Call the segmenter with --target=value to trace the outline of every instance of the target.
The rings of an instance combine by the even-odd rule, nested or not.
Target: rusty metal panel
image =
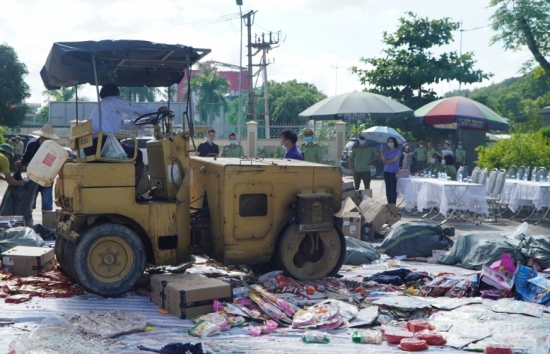
[[[333,194],[324,193],[322,194],[300,194],[298,204],[299,215],[300,217],[299,232],[321,231],[328,230],[332,230],[334,221]]]

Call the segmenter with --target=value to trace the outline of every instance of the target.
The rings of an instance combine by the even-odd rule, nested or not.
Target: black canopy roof
[[[93,64],[93,58],[95,57],[99,86],[110,82],[122,86],[131,86],[166,87],[181,82],[188,64],[192,65],[209,53],[211,49],[199,49],[177,44],[173,45],[134,40],[105,40],[101,41],[67,42],[54,43],[45,64],[40,73],[46,89],[53,89],[87,83],[95,84]]]

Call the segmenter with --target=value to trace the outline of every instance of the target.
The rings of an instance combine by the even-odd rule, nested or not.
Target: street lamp
[[[238,118],[237,136],[240,145],[241,141],[241,124],[243,107],[242,96],[242,43],[243,25],[242,10],[243,0],[236,0],[236,4],[239,6],[240,16],[240,46],[239,50],[240,54],[239,71],[239,97],[238,114],[237,118]]]

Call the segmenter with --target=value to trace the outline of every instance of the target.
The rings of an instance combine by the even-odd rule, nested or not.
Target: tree
[[[66,102],[73,101],[77,100],[77,93],[83,89],[83,85],[77,85],[76,87],[72,86],[73,87],[62,87],[57,90],[47,90],[43,91],[42,95],[47,97],[46,102],[51,101],[62,102]],[[85,102],[89,101],[88,98],[79,96],[78,98],[78,102]]]
[[[158,88],[152,87],[152,88],[145,86],[139,87],[120,87],[120,97],[137,102],[155,102],[157,94],[158,95],[163,93]]]
[[[228,92],[230,85],[228,81],[217,72],[217,69],[208,63],[203,64],[199,64],[199,73],[191,77],[191,90],[198,92],[198,100],[197,107],[200,118],[208,125],[221,113],[228,110],[228,103],[225,96]]]
[[[534,59],[544,71],[549,79],[550,77],[550,63],[545,57],[550,54],[550,2],[546,0],[491,0],[490,6],[495,7],[495,11],[491,18],[491,28],[498,33],[492,37],[491,44],[502,41],[504,49],[509,50],[516,51],[526,46],[532,54]]]
[[[317,89],[315,85],[308,83],[299,83],[295,80],[280,83],[273,81],[269,81],[269,91],[268,95],[269,103],[269,112],[270,120],[279,124],[299,124],[304,122],[298,119],[298,114],[319,101],[327,97],[326,95]],[[262,114],[264,110],[263,99],[260,99],[258,103],[258,112]]]
[[[474,70],[474,64],[473,53],[469,52],[459,55],[455,52],[442,53],[437,58],[429,50],[435,47],[440,47],[450,43],[453,39],[452,32],[459,28],[459,22],[453,22],[448,18],[431,20],[427,18],[419,18],[409,11],[408,18],[399,18],[400,25],[394,33],[383,32],[383,41],[388,47],[383,50],[384,58],[361,58],[360,61],[373,69],[361,69],[354,66],[349,69],[359,76],[360,83],[370,86],[367,91],[394,98],[414,110],[436,99],[437,95],[428,85],[445,81],[457,80],[463,83],[470,83],[479,82],[492,76],[480,70]]]
[[[25,114],[30,110],[23,102],[30,96],[30,89],[28,85],[23,79],[28,73],[26,66],[18,60],[18,56],[12,48],[6,44],[0,44],[0,125],[11,127],[16,127],[21,125],[25,119]]]

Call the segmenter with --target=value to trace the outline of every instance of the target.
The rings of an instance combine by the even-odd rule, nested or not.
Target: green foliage
[[[543,166],[550,167],[550,140],[546,137],[550,131],[546,130],[543,135],[543,132],[525,133],[513,133],[510,139],[506,139],[498,140],[490,147],[481,146],[475,149],[478,153],[478,159],[476,163],[479,167],[494,168],[507,168],[512,165],[518,166]]]
[[[45,106],[40,109],[36,117],[36,120],[41,123],[44,124],[45,124],[49,122],[49,106]]]
[[[19,62],[18,57],[13,48],[5,44],[0,44],[0,125],[11,127],[16,127],[22,124],[29,109],[23,102],[30,96],[30,89],[28,85],[24,80],[23,77],[29,73],[24,63]]]
[[[157,95],[163,95],[163,93],[160,89],[153,87],[152,88],[145,86],[140,87],[119,87],[120,93],[120,97],[137,102],[155,102]]]
[[[453,39],[452,32],[459,28],[459,22],[453,22],[448,18],[432,20],[425,18],[419,18],[409,11],[408,18],[399,18],[400,24],[395,33],[383,32],[383,41],[387,46],[381,58],[363,58],[359,59],[370,69],[361,69],[355,66],[350,68],[351,72],[357,74],[361,83],[370,86],[367,91],[394,98],[412,109],[416,109],[438,98],[436,92],[427,85],[446,81],[456,80],[465,83],[479,82],[492,76],[474,68],[475,61],[471,52],[459,55],[455,52],[441,53],[438,58],[429,51],[433,48],[449,44]]]
[[[520,132],[533,132],[538,130],[541,126],[541,118],[538,112],[541,108],[550,105],[550,82],[545,75],[541,67],[537,67],[530,72],[520,77],[510,78],[505,80],[500,83],[473,90],[466,90],[450,92],[444,96],[449,97],[459,95],[465,96],[482,103],[489,107],[502,116],[510,119],[510,130]]]
[[[281,147],[282,146],[276,146],[273,153],[269,154],[267,152],[265,148],[266,147],[258,147],[257,156],[262,156],[265,158],[280,158],[284,157],[284,152]]]
[[[63,102],[76,101],[78,91],[82,91],[84,85],[78,85],[75,87],[62,87],[57,90],[46,90],[41,93],[46,97],[45,103],[46,102],[50,101]],[[78,102],[85,102],[89,101],[89,98],[78,96]]]
[[[229,104],[228,109],[227,119],[230,124],[236,126],[238,125],[238,115],[239,101],[238,97],[231,100],[230,100]],[[243,112],[241,119],[241,126],[244,127],[247,121],[246,115]],[[242,100],[243,104],[243,107],[247,104],[248,100],[248,96],[247,94],[243,94]]]
[[[323,158],[323,159],[322,163],[326,165],[333,166],[334,164],[334,160],[330,158]]]
[[[219,75],[215,67],[208,63],[203,64],[199,64],[199,69],[200,73],[195,75],[191,79],[191,90],[198,92],[198,112],[201,120],[208,125],[218,116],[222,114],[222,109],[225,113],[229,108],[227,100],[225,97],[230,86],[229,82],[226,79]]]
[[[298,114],[327,96],[317,89],[315,85],[307,83],[299,83],[295,80],[285,82],[280,83],[273,81],[269,81],[269,92],[268,96],[269,102],[269,110],[270,120],[280,125],[284,124],[295,125],[303,123],[298,118]],[[263,112],[263,99],[258,100],[259,113]]]
[[[491,17],[492,22],[491,27],[496,33],[493,37],[491,43],[501,42],[506,50],[516,51],[526,47],[531,51],[534,59],[544,70],[549,78],[550,76],[550,63],[544,58],[550,54],[550,2],[546,0],[491,0],[490,6],[495,8],[495,12]]]

